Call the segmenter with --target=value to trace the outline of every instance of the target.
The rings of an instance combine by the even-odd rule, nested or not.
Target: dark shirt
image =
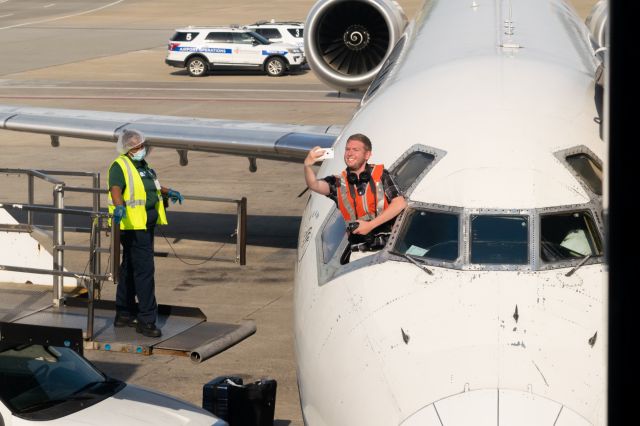
[[[156,204],[158,201],[157,189],[154,180],[156,175],[154,170],[149,167],[145,160],[137,161],[131,160],[141,177],[146,193],[146,201],[145,208],[148,210],[154,209]],[[108,184],[109,188],[116,186],[120,187],[122,189],[123,199],[127,199],[124,195],[126,190],[126,186],[124,172],[120,166],[116,163],[114,163],[109,170],[109,180]]]

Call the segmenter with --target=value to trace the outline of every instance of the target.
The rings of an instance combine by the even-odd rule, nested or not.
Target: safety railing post
[[[100,192],[97,191],[93,193],[93,212],[100,212]],[[93,173],[93,188],[99,190],[100,188],[100,172]],[[101,247],[101,234],[100,230],[102,229],[101,226],[96,234],[96,247],[99,248]],[[96,262],[96,266],[97,274],[101,271],[101,255],[97,254]],[[99,219],[101,225],[101,219]]]
[[[53,234],[53,269],[60,272],[64,272],[64,252],[62,248],[64,245],[64,217],[62,213],[54,213]],[[60,274],[53,277],[53,303],[55,306],[59,306],[64,297],[63,284],[63,278]],[[54,188],[53,195],[55,208],[60,209],[64,208],[64,184],[57,184]]]
[[[96,276],[100,274],[97,268],[97,259],[99,256],[96,243],[99,232],[100,218],[97,216],[92,216],[91,221],[90,243],[89,247],[90,251],[90,269],[91,271],[89,280],[87,280],[88,301],[87,305],[88,309],[86,339],[90,341],[93,340],[94,322],[94,305],[96,285]]]
[[[240,265],[246,265],[246,241],[247,211],[247,198],[243,196],[238,204],[237,234],[236,255],[237,261],[239,261]]]
[[[35,178],[33,174],[29,173],[28,178],[28,204],[33,206],[35,197],[34,198],[35,186]],[[28,225],[33,226],[33,213],[34,212],[30,211],[27,213]]]
[[[112,238],[110,250],[111,266],[111,276],[114,284],[118,284],[119,278],[120,252],[120,227],[111,217],[111,238]]]

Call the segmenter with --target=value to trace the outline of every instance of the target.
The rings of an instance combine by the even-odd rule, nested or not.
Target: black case
[[[228,422],[230,426],[273,426],[277,383],[274,379],[265,379],[252,383],[244,384],[241,378],[234,376],[220,376],[207,383],[203,387],[203,408],[211,412],[218,417]]]

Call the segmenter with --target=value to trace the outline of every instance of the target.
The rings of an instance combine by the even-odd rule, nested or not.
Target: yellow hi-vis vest
[[[120,221],[120,230],[146,230],[147,216],[145,205],[146,203],[146,193],[142,179],[139,174],[132,161],[127,155],[121,155],[111,164],[109,171],[115,162],[120,166],[123,172],[126,186],[122,194],[122,198],[126,208],[126,216]],[[166,217],[161,191],[157,189],[158,201],[155,206],[158,213],[158,217],[157,224],[164,225],[168,223]],[[108,211],[112,215],[115,209],[110,191],[108,191]],[[110,180],[107,174],[107,182]]]

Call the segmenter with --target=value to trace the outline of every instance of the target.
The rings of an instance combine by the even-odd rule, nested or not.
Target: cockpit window
[[[346,224],[340,211],[337,208],[330,217],[322,231],[321,237],[322,239],[323,261],[326,265],[333,257],[340,244],[346,235]]]
[[[411,210],[404,221],[403,227],[399,234],[395,248],[396,252],[413,256],[448,261],[455,261],[459,255],[459,218],[457,214],[433,211],[419,210]]]
[[[581,178],[585,185],[587,185],[592,192],[600,196],[602,195],[602,178],[603,172],[601,166],[588,155],[583,153],[572,155],[570,155],[565,158],[571,167]]]
[[[591,255],[602,255],[602,245],[594,222],[589,212],[566,212],[541,215],[541,240],[540,255],[543,262],[557,262],[580,258]]]
[[[471,263],[476,264],[525,264],[529,263],[528,248],[528,217],[511,215],[471,215],[471,236],[470,259]]]
[[[407,191],[421,174],[425,171],[434,160],[435,156],[429,153],[421,151],[415,151],[408,156],[394,169],[393,174],[394,181],[401,192],[406,193]]]

